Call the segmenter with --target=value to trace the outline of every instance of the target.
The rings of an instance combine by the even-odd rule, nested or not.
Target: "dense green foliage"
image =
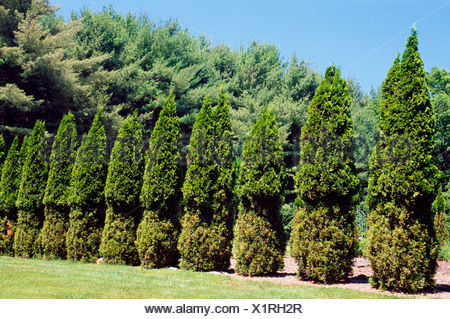
[[[446,243],[449,238],[449,233],[447,227],[446,222],[445,203],[442,191],[442,186],[439,190],[434,204],[435,208],[434,226],[437,240],[440,246],[443,247]]]
[[[23,138],[22,144],[20,148],[19,155],[19,161],[20,171],[21,171],[25,163],[28,146],[28,142],[29,138],[26,134]]]
[[[22,169],[18,195],[16,203],[18,210],[18,214],[17,225],[14,231],[14,246],[15,256],[22,257],[30,257],[38,253],[37,240],[38,234],[44,220],[44,206],[42,202],[44,195],[48,172],[48,166],[46,156],[46,151],[45,126],[44,122],[37,121],[32,134],[28,139],[25,160]]]
[[[5,144],[5,139],[4,141],[3,135],[0,134],[0,172],[1,170],[6,157]]]
[[[233,225],[233,221],[236,216],[237,204],[237,200],[235,192],[235,187],[237,175],[237,165],[232,142],[233,135],[231,123],[229,116],[229,106],[227,97],[222,90],[219,94],[218,104],[212,115],[215,127],[214,138],[214,157],[217,167],[217,180],[214,189],[214,198],[213,196],[215,214],[213,222],[217,228],[222,230],[222,236],[226,237],[227,246],[223,247],[222,256],[224,263],[231,258]]]
[[[436,114],[435,147],[433,151],[433,156],[437,161],[438,168],[442,171],[441,185],[445,187],[447,192],[450,192],[450,188],[446,187],[450,180],[450,75],[447,70],[434,67],[428,75],[427,80],[431,97],[431,102],[434,107]]]
[[[193,127],[187,159],[188,166],[182,191],[185,211],[182,221],[182,229],[178,244],[182,260],[180,265],[184,268],[203,271],[214,270],[225,270],[229,266],[231,254],[231,223],[233,199],[234,175],[235,167],[231,144],[231,129],[228,114],[228,106],[226,98],[221,93],[220,103],[213,114],[210,97],[206,97],[201,110]]]
[[[378,288],[414,292],[434,285],[433,277],[436,269],[437,247],[435,240],[431,210],[431,205],[434,199],[439,176],[439,172],[432,159],[435,114],[431,104],[426,81],[426,76],[418,49],[417,31],[413,30],[401,59],[397,57],[382,86],[379,127],[382,139],[378,143],[370,159],[369,182],[367,201],[370,211],[368,218],[368,227],[366,253],[371,263],[374,273],[371,282]]]
[[[67,258],[72,260],[89,261],[94,261],[98,256],[98,251],[100,244],[102,228],[104,224],[105,202],[105,185],[107,173],[107,168],[106,137],[103,125],[103,112],[99,109],[94,119],[92,126],[87,135],[83,136],[81,144],[78,150],[71,177],[71,193],[69,197],[70,212],[69,219],[69,225],[66,237]]]
[[[77,133],[75,119],[72,113],[69,113],[62,118],[58,131],[53,143],[52,152],[50,156],[49,173],[43,201],[45,208],[45,218],[43,226],[39,236],[39,245],[40,253],[43,258],[59,258],[64,259],[66,255],[66,234],[68,226],[70,209],[68,201],[70,194],[70,184],[73,166],[76,157],[77,139]]]
[[[5,62],[0,68],[0,112],[5,114],[5,121],[0,123],[0,129],[23,134],[35,118],[45,119],[50,133],[55,133],[63,113],[71,109],[79,124],[79,132],[83,133],[87,131],[90,116],[94,114],[98,105],[104,106],[105,129],[113,135],[120,127],[121,118],[137,110],[146,135],[153,130],[165,98],[172,87],[177,100],[177,109],[182,133],[187,141],[204,97],[210,93],[213,104],[218,102],[219,88],[222,84],[229,98],[231,122],[237,138],[242,141],[248,134],[265,104],[272,104],[276,113],[288,166],[295,167],[299,130],[306,118],[307,105],[320,81],[320,75],[311,69],[308,63],[298,60],[295,55],[288,61],[283,61],[276,46],[255,41],[239,50],[233,50],[225,44],[214,46],[207,38],[193,36],[176,21],[171,21],[156,23],[145,16],[121,15],[109,6],[97,14],[86,9],[72,16],[71,21],[65,23],[48,4],[41,3],[33,9],[28,5],[18,9],[24,16],[16,17],[9,11],[7,22],[15,21],[6,46],[0,47],[0,51],[5,52]],[[29,53],[23,50],[23,35],[28,34],[29,47],[38,48]],[[239,151],[243,143],[236,143]],[[10,1],[19,5],[19,1]]]
[[[286,239],[279,212],[284,200],[283,191],[286,184],[286,175],[282,149],[274,111],[265,107],[258,122],[253,127],[248,138],[245,142],[241,160],[240,171],[237,188],[240,201],[237,219],[234,229],[234,253],[236,260],[235,271],[240,274],[254,276],[270,274],[274,273],[283,267],[283,259],[286,243]]]
[[[355,222],[355,206],[357,202],[359,181],[356,174],[353,156],[353,147],[354,133],[352,121],[350,115],[350,105],[351,101],[346,82],[340,77],[340,70],[335,67],[329,67],[308,108],[308,119],[302,130],[300,145],[301,150],[297,176],[298,195],[291,239],[291,255],[295,258],[298,265],[298,275],[304,278],[326,282],[337,281],[346,277],[351,271],[352,263],[355,256],[357,240]]]
[[[142,220],[138,227],[136,244],[138,249],[141,265],[146,268],[158,268],[178,265],[179,253],[177,245],[180,229],[180,209],[182,178],[181,157],[179,147],[180,129],[176,112],[175,96],[172,92],[166,99],[150,139],[150,145],[148,150],[143,184],[141,194],[141,201],[144,211]]]
[[[24,136],[20,151],[18,145],[18,137],[14,138],[9,150],[3,166],[1,175],[0,192],[0,254],[14,255],[13,242],[14,244],[14,231],[17,220],[17,208],[16,204],[21,178],[21,171],[26,157],[27,145],[27,136]]]
[[[18,137],[16,137],[11,145],[6,157],[2,170],[0,182],[0,217],[8,217],[8,219],[12,220],[17,218],[16,213],[17,213],[15,204],[17,197],[19,187],[20,177],[19,148],[18,141]]]
[[[20,177],[19,150],[18,143],[18,136],[13,141],[8,152],[1,172],[0,187],[0,255],[7,255],[12,256],[14,252],[13,249],[13,225],[17,218],[17,209],[15,204],[17,197],[19,187]]]
[[[142,130],[141,126],[138,122],[136,112],[126,118],[119,132],[112,151],[106,182],[105,190],[106,202],[108,206],[106,213],[105,225],[103,230],[100,248],[100,255],[108,262],[112,263],[137,265],[139,261],[137,249],[135,245],[136,231],[140,216],[140,206],[139,199],[142,183],[142,178],[144,167],[144,160]]]
[[[444,208],[444,212],[442,215],[444,228],[438,231],[436,228],[438,238],[446,237],[438,234],[450,233],[450,75],[447,70],[434,67],[427,77],[428,84],[431,96],[431,102],[435,109],[436,115],[435,146],[433,152],[433,158],[437,160],[437,165],[441,172],[441,183]],[[445,245],[441,250],[441,258],[450,259],[450,241],[447,240]]]
[[[45,0],[24,1],[12,0],[0,4],[0,23],[2,27],[0,31],[0,49],[2,58],[4,62],[0,67],[0,112],[4,117],[1,123],[4,130],[13,133],[22,133],[32,126],[36,118],[45,120],[50,131],[55,132],[63,114],[70,110],[76,112],[79,117],[84,117],[85,112],[92,114],[100,100],[101,90],[95,90],[102,82],[106,72],[99,69],[99,64],[107,59],[106,55],[83,59],[77,59],[74,36],[81,28],[80,22],[73,22],[65,23],[61,17],[55,16],[56,8],[52,6]]]
[[[426,76],[417,49],[417,38],[414,32],[401,59],[397,59],[382,87],[364,95],[355,79],[329,81],[327,69],[322,86],[330,85],[331,95],[319,101],[321,76],[296,55],[285,61],[276,46],[255,41],[235,51],[225,44],[215,45],[203,36],[194,36],[176,21],[154,22],[144,15],[121,15],[110,6],[96,13],[84,8],[65,22],[48,0],[9,0],[0,2],[0,252],[22,256],[40,255],[46,258],[66,258],[91,261],[100,256],[114,263],[137,264],[139,255],[144,268],[175,266],[182,257],[181,267],[198,270],[227,269],[231,254],[232,224],[237,208],[236,189],[241,197],[236,244],[240,273],[252,275],[274,272],[278,269],[285,238],[279,234],[293,230],[291,249],[301,265],[299,275],[323,281],[336,280],[346,275],[355,244],[354,207],[356,203],[356,224],[362,245],[367,240],[367,252],[375,269],[374,284],[382,288],[415,291],[431,285],[437,251],[433,234],[442,239],[450,226],[450,76],[447,70],[435,68]],[[252,129],[265,111],[265,104],[274,111],[277,128],[275,154],[260,153]],[[322,115],[327,120],[325,125],[307,109],[333,99]],[[86,133],[98,108],[104,111],[96,119],[76,155],[76,132]],[[45,161],[45,138],[54,139],[48,176]],[[151,135],[144,181],[142,135],[146,139]],[[122,129],[112,151],[111,163],[107,174],[107,145],[113,145],[118,129]],[[443,189],[434,206],[435,226],[430,208],[439,183]],[[270,239],[268,247],[251,242],[255,232],[260,240]],[[440,256],[450,256],[450,242],[445,240]],[[31,131],[37,120],[41,121],[40,138]],[[242,161],[240,186],[236,188],[237,165]],[[258,184],[260,179],[275,185],[269,190]],[[354,166],[351,154],[334,150],[350,150],[354,138]],[[186,162],[188,166],[182,194],[183,166]],[[360,181],[359,203],[357,197],[355,172]],[[268,159],[276,158],[277,168],[265,164]],[[321,254],[327,247],[334,251],[322,259]],[[275,182],[266,169],[283,178]],[[431,155],[442,174],[439,180]],[[310,165],[321,158],[327,165]],[[139,194],[144,213],[142,220],[138,200]],[[44,138],[43,121],[48,132]],[[342,106],[341,114],[333,106]],[[132,137],[123,137],[127,129]],[[14,247],[14,236],[20,240]],[[18,152],[21,136],[24,141]],[[373,152],[369,166],[368,155]]]

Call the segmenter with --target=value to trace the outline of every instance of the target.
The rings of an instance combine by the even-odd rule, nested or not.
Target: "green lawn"
[[[298,286],[286,285],[263,281],[240,280],[232,278],[226,275],[202,273],[180,270],[163,269],[157,270],[147,270],[135,267],[111,265],[100,265],[67,261],[49,261],[33,259],[22,259],[6,257],[0,257],[0,298],[125,298],[129,299],[140,298],[180,298],[184,299],[203,298],[209,299],[213,298],[226,299],[232,298],[241,299],[253,298],[258,299],[270,299],[287,298],[291,299],[330,298],[387,298],[391,296],[375,293],[365,293],[348,289],[325,287]]]

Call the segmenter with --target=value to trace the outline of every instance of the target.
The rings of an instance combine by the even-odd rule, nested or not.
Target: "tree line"
[[[165,98],[172,87],[177,100],[177,109],[183,142],[182,161],[186,158],[192,126],[205,96],[209,94],[213,103],[217,103],[221,85],[228,96],[230,107],[230,118],[234,132],[233,147],[239,155],[242,151],[243,142],[256,122],[264,105],[268,104],[274,108],[283,148],[288,180],[286,195],[287,204],[282,209],[287,221],[292,216],[295,197],[294,184],[295,169],[298,163],[300,130],[306,121],[307,107],[323,77],[305,61],[300,61],[295,54],[288,61],[284,61],[275,45],[269,45],[255,41],[235,51],[225,44],[213,45],[203,36],[194,37],[175,20],[156,22],[143,15],[121,15],[110,6],[95,14],[87,9],[73,14],[67,23],[57,13],[57,9],[45,0],[25,1],[7,0],[0,7],[2,26],[0,33],[0,128],[9,147],[15,136],[29,135],[37,119],[44,120],[51,144],[63,115],[70,111],[75,115],[78,132],[84,134],[88,131],[98,107],[103,107],[109,155],[116,135],[124,118],[136,110],[147,142],[156,123]],[[355,154],[358,176],[362,183],[358,217],[363,221],[368,212],[364,200],[368,184],[368,158],[378,138],[380,89],[374,89],[368,94],[364,94],[355,79],[347,79],[351,101],[351,112],[355,127]],[[441,181],[446,201],[450,200],[449,185],[449,108],[450,102],[448,85],[450,78],[447,70],[433,68],[427,79],[437,119],[433,156],[437,159],[439,169],[444,172]],[[362,221],[359,227],[365,229]]]
[[[0,139],[0,159],[4,162],[0,189],[3,235],[1,242],[3,253],[26,257],[35,256],[91,261],[101,255],[110,262],[141,265],[151,268],[177,264],[181,260],[181,267],[197,270],[227,269],[233,246],[239,274],[254,275],[273,273],[282,267],[282,258],[289,236],[292,256],[296,258],[302,278],[328,282],[345,277],[362,242],[374,268],[373,284],[381,288],[416,291],[432,285],[438,251],[436,237],[445,245],[448,228],[445,211],[449,197],[448,150],[449,96],[447,71],[434,68],[426,75],[417,48],[417,33],[413,31],[402,58],[397,58],[381,88],[365,95],[354,80],[341,78],[339,68],[328,68],[323,78],[294,56],[288,64],[283,62],[274,46],[252,42],[249,47],[235,52],[225,45],[213,46],[203,37],[193,38],[174,21],[156,25],[146,17],[122,16],[109,7],[97,15],[85,9],[66,24],[47,1],[7,1],[0,9],[2,22],[0,80],[1,127],[6,140]],[[388,252],[388,246],[416,253],[401,259],[402,253]],[[47,132],[53,133],[51,151],[47,146]],[[417,234],[426,232],[429,239],[422,241]],[[439,183],[442,187],[432,209]],[[418,266],[418,257],[427,261]],[[385,271],[393,264],[402,266]],[[396,229],[394,236],[387,229]]]

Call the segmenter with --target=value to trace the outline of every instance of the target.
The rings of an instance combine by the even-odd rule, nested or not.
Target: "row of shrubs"
[[[213,110],[210,99],[206,97],[192,131],[187,158],[187,172],[183,175],[179,148],[180,133],[174,95],[167,97],[151,136],[148,151],[144,154],[142,130],[135,114],[126,118],[118,134],[108,163],[105,134],[101,110],[96,114],[91,128],[78,147],[75,119],[70,113],[63,118],[54,141],[49,163],[45,154],[45,127],[43,122],[37,121],[31,136],[24,139],[20,150],[17,137],[12,143],[3,166],[0,185],[0,207],[3,220],[0,248],[4,254],[25,257],[58,258],[91,262],[100,256],[110,263],[138,265],[148,268],[175,266],[198,271],[227,270],[233,250],[237,273],[251,276],[272,274],[281,269],[287,241],[280,215],[287,175],[274,111],[266,106],[246,140],[239,160],[233,152],[232,135],[227,98],[221,91],[217,107]],[[434,118],[426,87],[425,74],[417,48],[417,35],[414,29],[402,59],[397,58],[382,87],[380,130],[383,136],[370,160],[368,236],[365,251],[375,272],[371,282],[379,288],[415,291],[433,286],[437,252],[436,233],[442,237],[439,221],[434,227],[431,216],[431,203],[434,199],[439,173],[431,158]],[[291,253],[298,265],[298,275],[305,279],[327,282],[340,280],[349,275],[357,249],[355,214],[359,186],[352,150],[354,135],[348,89],[337,68],[329,67],[309,106],[307,123],[302,127],[300,160],[296,176],[297,200],[290,241]],[[408,152],[398,136],[407,137]]]
[[[49,162],[46,156],[45,124],[38,120],[31,135],[24,138],[19,150],[19,139],[15,138],[4,161],[0,185],[2,228],[1,250],[3,254],[19,257],[57,258],[91,262],[101,256],[109,263],[141,265],[147,268],[174,266],[180,262],[183,268],[199,270],[225,270],[229,266],[233,234],[232,230],[238,204],[236,195],[237,163],[233,150],[229,107],[225,95],[221,92],[218,105],[213,113],[210,99],[206,98],[193,130],[187,159],[188,167],[185,177],[181,168],[180,131],[173,93],[166,100],[152,134],[148,151],[144,154],[142,130],[135,114],[126,118],[118,134],[108,163],[105,134],[101,109],[96,115],[90,129],[78,147],[75,117],[70,113],[64,116],[54,140]],[[266,199],[274,206],[272,210],[264,209],[268,219],[260,222],[273,237],[272,223],[277,226],[277,251],[273,251],[277,264],[270,266],[272,272],[279,269],[286,242],[279,215],[279,209],[283,201],[285,174],[280,141],[273,111],[266,108],[248,140],[246,148],[267,148],[265,156],[260,160],[262,167],[269,164],[276,173],[265,182],[278,184],[275,190],[270,184],[263,186],[271,190]],[[268,273],[266,269],[248,271],[242,264],[242,273],[255,274]],[[246,177],[251,183],[254,179],[249,171]],[[255,164],[255,155],[250,155],[251,165]]]

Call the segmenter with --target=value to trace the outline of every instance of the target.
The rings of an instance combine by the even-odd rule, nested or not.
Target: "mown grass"
[[[166,269],[149,270],[133,267],[113,265],[100,265],[67,261],[49,261],[34,259],[22,259],[6,257],[0,257],[0,298],[67,298],[71,299],[124,298],[130,299],[151,298],[195,299],[199,298],[212,299],[251,299],[305,299],[318,298],[322,299],[333,298],[345,299],[370,298],[391,298],[391,296],[375,293],[365,293],[349,289],[329,287],[293,286],[264,281],[239,280],[225,275]]]

